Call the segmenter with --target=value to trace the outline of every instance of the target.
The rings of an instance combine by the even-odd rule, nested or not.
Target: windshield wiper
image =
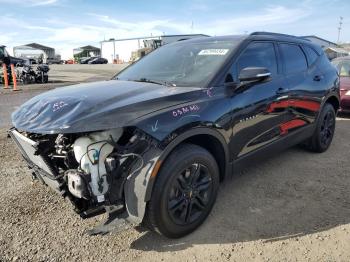
[[[143,82],[150,83],[166,86],[170,86],[174,87],[176,86],[175,84],[170,82],[164,81],[155,80],[146,78],[139,78],[141,79],[136,79],[130,80],[128,81]]]

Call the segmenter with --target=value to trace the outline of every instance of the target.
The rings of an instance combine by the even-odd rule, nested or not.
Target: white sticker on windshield
[[[205,49],[201,50],[198,54],[199,55],[224,55],[230,50],[228,49]]]

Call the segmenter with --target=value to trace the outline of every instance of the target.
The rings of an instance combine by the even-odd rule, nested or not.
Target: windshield
[[[219,68],[221,66],[238,43],[238,41],[192,42],[184,41],[166,45],[152,52],[117,75],[116,79],[120,80],[139,81],[147,80],[148,81],[165,83],[174,86],[196,86],[201,87],[211,79]]]

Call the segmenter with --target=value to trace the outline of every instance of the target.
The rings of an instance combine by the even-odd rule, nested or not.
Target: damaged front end
[[[33,176],[50,186],[72,202],[76,212],[85,219],[107,211],[112,219],[120,217],[134,225],[140,224],[143,220],[146,210],[146,206],[152,196],[152,189],[164,150],[174,137],[171,133],[191,122],[200,116],[190,114],[192,109],[197,112],[200,107],[192,102],[200,96],[206,96],[201,89],[194,87],[167,87],[156,84],[131,81],[111,80],[59,88],[40,94],[27,101],[12,114],[12,121],[14,128],[10,130],[10,134],[18,146],[33,172]],[[175,111],[180,105],[183,111]]]
[[[106,212],[111,213],[113,218],[121,217],[137,224],[141,222],[144,214],[141,210],[145,209],[144,197],[152,168],[155,164],[158,148],[155,140],[136,128],[128,127],[96,132],[67,134],[39,134],[20,132],[14,128],[9,133],[20,149],[23,156],[32,170],[33,177],[40,180],[71,201],[76,212],[83,218],[91,217]],[[141,199],[137,195],[136,190],[140,193]]]

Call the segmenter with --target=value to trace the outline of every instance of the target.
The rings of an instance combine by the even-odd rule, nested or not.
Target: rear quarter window
[[[316,61],[319,56],[317,52],[310,47],[306,46],[304,46],[304,50],[307,56],[309,66],[313,65]]]
[[[283,58],[284,62],[285,73],[287,74],[291,74],[306,71],[308,66],[306,58],[304,53],[300,47],[299,45],[293,44],[284,44],[284,43],[279,45]]]

